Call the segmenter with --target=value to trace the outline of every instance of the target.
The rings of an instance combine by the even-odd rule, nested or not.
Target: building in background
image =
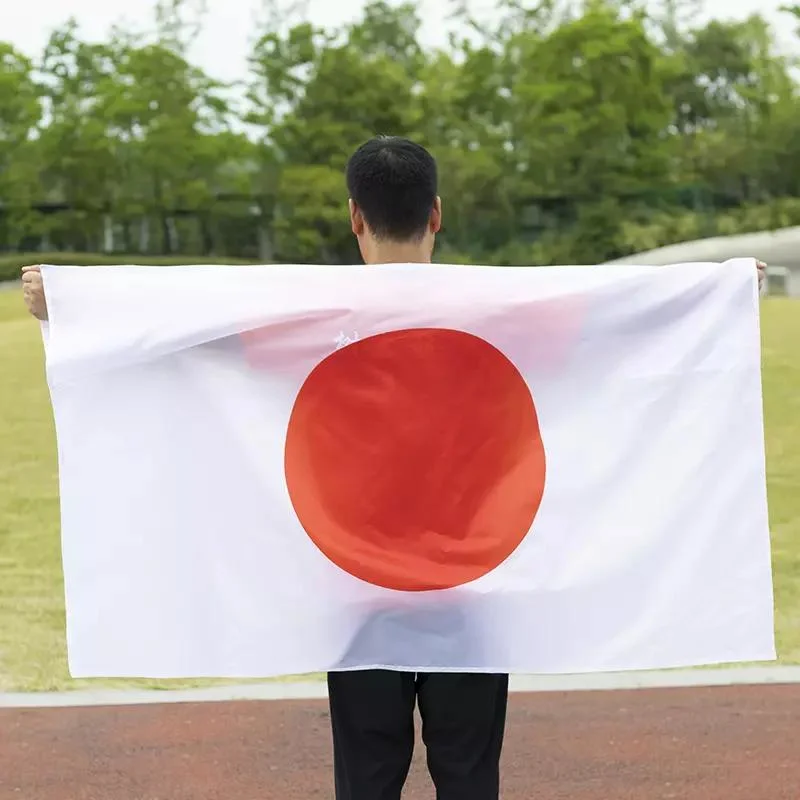
[[[672,245],[618,259],[608,263],[650,265],[658,266],[675,263],[721,261],[741,257],[755,257],[768,264],[767,292],[771,294],[784,294],[800,298],[800,226],[779,230],[711,238]]]

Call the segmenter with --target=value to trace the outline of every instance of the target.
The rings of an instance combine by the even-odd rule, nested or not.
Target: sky
[[[11,43],[28,55],[35,56],[39,54],[51,30],[65,21],[70,14],[76,18],[85,37],[89,39],[102,39],[112,24],[124,21],[139,29],[152,28],[152,6],[148,0],[50,0],[0,0],[0,39]],[[215,78],[226,81],[245,78],[247,56],[260,0],[207,0],[208,9],[204,31],[197,40],[192,51],[193,60]],[[778,15],[777,9],[785,0],[705,0],[706,16],[721,18],[741,18],[760,9],[771,20],[785,20],[778,28],[779,38],[786,45],[792,42],[793,27],[789,17]],[[335,25],[358,18],[364,0],[307,0],[309,18],[319,25]],[[446,19],[450,3],[446,0],[422,0],[423,39],[428,45],[444,44],[446,40]],[[486,9],[491,6],[491,0],[478,0],[474,7]]]

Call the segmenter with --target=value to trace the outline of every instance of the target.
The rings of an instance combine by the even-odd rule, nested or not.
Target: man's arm
[[[22,272],[23,294],[25,302],[31,314],[39,320],[44,321],[48,319],[48,313],[41,271],[38,265],[29,266],[23,267]]]

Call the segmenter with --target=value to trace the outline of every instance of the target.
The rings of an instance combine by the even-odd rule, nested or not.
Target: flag
[[[328,266],[44,267],[50,319],[44,328],[47,370],[58,442],[69,664],[73,677],[257,677],[376,667],[407,670],[560,673],[632,670],[771,659],[775,656],[763,432],[756,264],[748,259],[723,264],[518,268],[435,265]]]

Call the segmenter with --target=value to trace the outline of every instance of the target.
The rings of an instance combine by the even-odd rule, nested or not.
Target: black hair
[[[420,239],[425,233],[438,193],[438,175],[436,161],[425,148],[407,139],[393,136],[379,136],[368,141],[359,147],[348,161],[346,175],[349,194],[362,213],[366,223],[376,237],[396,241]]]

